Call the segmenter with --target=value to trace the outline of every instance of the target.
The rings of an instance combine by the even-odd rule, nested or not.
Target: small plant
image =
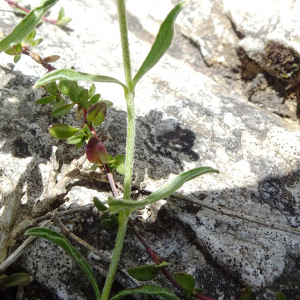
[[[36,104],[52,104],[52,117],[58,118],[68,113],[76,107],[75,115],[78,120],[83,119],[82,125],[78,128],[73,127],[68,124],[57,123],[49,126],[49,132],[54,138],[65,139],[68,144],[74,144],[77,150],[86,144],[86,155],[89,161],[94,164],[93,169],[100,168],[107,173],[114,196],[108,198],[108,207],[101,203],[98,198],[94,198],[94,204],[102,214],[103,224],[108,227],[118,227],[116,242],[104,287],[101,295],[95,278],[90,267],[80,254],[68,241],[64,236],[48,228],[33,228],[27,231],[26,234],[47,239],[64,249],[77,263],[88,277],[95,291],[97,299],[108,300],[120,257],[128,225],[133,228],[135,234],[145,246],[146,243],[129,220],[131,213],[138,209],[162,199],[172,194],[186,182],[198,176],[208,173],[218,173],[218,171],[210,167],[199,167],[185,172],[177,176],[171,181],[141,201],[134,201],[130,199],[133,168],[135,137],[135,110],[134,106],[135,94],[135,87],[142,78],[160,59],[165,53],[171,44],[174,34],[174,22],[186,3],[182,2],[175,6],[168,15],[162,24],[152,48],[134,77],[132,78],[125,5],[125,0],[117,0],[123,57],[125,80],[125,84],[112,77],[82,73],[71,69],[56,70],[50,63],[55,61],[60,57],[53,55],[43,59],[31,49],[41,43],[42,39],[35,39],[36,33],[35,28],[39,23],[43,16],[59,0],[44,0],[41,5],[28,14],[12,32],[0,42],[0,51],[13,56],[16,63],[22,54],[29,55],[37,62],[47,69],[48,73],[36,82],[35,87],[44,87],[49,94],[49,96],[36,100]],[[118,84],[123,88],[127,107],[127,131],[126,156],[120,153],[114,157],[110,156],[95,128],[101,125],[106,116],[107,110],[113,104],[109,101],[102,99],[100,94],[96,93],[95,85],[92,83],[88,89],[78,85],[78,81],[97,82],[108,82]],[[191,275],[184,273],[175,273],[173,277],[165,271],[169,263],[160,260],[147,245],[147,250],[154,261],[154,265],[136,267],[127,271],[131,276],[141,281],[151,280],[161,271],[177,289],[181,290],[184,297],[189,299],[194,297],[200,299],[207,300],[212,299],[200,294],[203,290],[195,287],[196,281]],[[123,291],[112,298],[114,300],[126,295],[140,293],[151,295],[156,295],[169,299],[179,299],[173,292],[161,287],[152,285],[145,285],[137,288]],[[113,169],[124,175],[124,195],[120,198],[116,190],[112,174]],[[64,26],[71,20],[63,15],[65,10],[61,9],[56,25]],[[239,299],[245,300],[249,297],[251,290],[244,290]]]

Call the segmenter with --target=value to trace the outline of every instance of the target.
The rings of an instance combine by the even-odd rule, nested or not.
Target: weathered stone
[[[246,96],[236,97],[228,89],[229,83],[224,79],[217,80],[222,86],[192,67],[193,63],[178,59],[180,48],[190,49],[189,41],[179,33],[181,43],[159,62],[141,81],[136,89],[136,110],[137,116],[134,185],[143,185],[147,191],[154,191],[181,172],[197,166],[207,165],[219,169],[220,175],[205,175],[185,184],[179,192],[203,204],[196,205],[174,197],[133,213],[132,220],[158,255],[171,264],[170,271],[185,271],[195,276],[198,287],[204,287],[207,295],[219,299],[232,299],[243,285],[252,285],[257,296],[272,300],[277,291],[284,289],[288,298],[299,299],[299,275],[300,175],[300,134],[297,125],[286,121],[247,102]],[[20,187],[24,192],[17,222],[29,216],[36,201],[43,198],[50,169],[49,159],[54,145],[58,147],[56,154],[60,164],[59,172],[83,153],[84,149],[76,152],[74,147],[53,139],[47,132],[47,127],[57,121],[50,117],[50,106],[35,105],[35,100],[46,94],[43,89],[32,90],[33,82],[46,71],[28,57],[24,57],[13,67],[11,57],[0,54],[1,74],[1,153],[0,160],[3,182],[10,181],[14,188]],[[114,1],[103,0],[98,3],[62,1],[62,5],[73,19],[68,31],[44,23],[37,32],[45,40],[39,47],[40,56],[60,55],[61,59],[54,63],[57,68],[74,67],[79,71],[111,76],[123,80],[120,39],[118,33],[117,12]],[[92,287],[77,266],[58,247],[39,239],[16,264],[26,269],[42,284],[62,299],[91,299],[94,295]],[[202,54],[209,64],[217,64],[223,51],[233,59],[226,62],[231,67],[239,63],[233,52],[238,41],[228,20],[222,19],[228,25],[207,24],[207,36],[201,36],[201,25],[209,20],[211,9],[220,6],[217,1],[210,5],[204,0],[198,7],[195,0],[177,21],[184,35],[189,27],[202,45],[207,46],[207,54]],[[129,34],[133,73],[137,71],[148,52],[161,22],[172,6],[172,1],[149,2],[149,10],[136,1],[128,1],[130,30]],[[104,142],[110,154],[124,153],[126,138],[126,105],[121,87],[110,84],[95,84],[102,97],[115,103],[108,110],[106,121],[99,131],[106,132],[108,139]],[[115,232],[102,227],[97,212],[90,210],[75,216],[71,215],[62,219],[70,230],[109,257],[114,246]],[[110,193],[109,184],[80,177],[69,185],[65,194],[60,197],[59,203],[66,201],[64,209],[92,202],[93,194],[103,201]],[[120,265],[125,269],[142,264],[151,263],[145,251],[130,231],[128,232]],[[99,284],[103,285],[108,262],[79,248],[92,265]],[[0,30],[7,34],[20,19],[4,10]],[[117,277],[113,292],[135,285],[121,271]],[[75,110],[58,121],[79,127],[81,122],[75,119]],[[233,40],[230,47],[224,44],[217,48],[218,40],[209,40],[209,31],[226,40]],[[49,18],[56,18],[60,5],[52,9]],[[155,282],[171,288],[160,276]],[[136,198],[140,199],[146,194],[137,192]],[[1,9],[7,10],[6,3],[0,3]],[[197,23],[198,12],[205,11]],[[214,14],[221,16],[222,8]],[[90,20],[84,27],[83,20]]]

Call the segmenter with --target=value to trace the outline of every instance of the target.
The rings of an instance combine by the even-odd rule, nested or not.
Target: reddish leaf
[[[108,154],[106,149],[102,142],[98,139],[96,137],[92,137],[89,141],[86,150],[86,155],[88,160],[92,163],[96,164],[100,164],[107,163],[108,159]]]

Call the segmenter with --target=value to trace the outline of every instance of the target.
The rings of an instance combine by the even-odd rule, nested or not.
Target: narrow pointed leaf
[[[158,296],[162,297],[168,300],[179,300],[179,299],[174,293],[167,289],[163,288],[159,286],[151,285],[145,285],[132,289],[124,290],[120,292],[109,300],[116,300],[124,296],[142,293],[147,295]]]
[[[181,2],[173,8],[164,21],[161,26],[158,33],[155,41],[148,55],[137,73],[133,80],[134,87],[140,79],[158,62],[165,53],[170,46],[174,35],[174,23],[178,15],[183,8],[186,4],[186,2]]]
[[[33,10],[17,25],[11,33],[0,41],[0,53],[11,47],[16,44],[22,42],[31,31],[33,31],[38,24],[44,14],[54,5],[59,1],[57,0],[45,0],[42,5]]]
[[[159,265],[147,265],[141,266],[127,270],[128,274],[132,277],[140,281],[146,281],[154,279],[163,267],[165,267],[169,265],[169,263],[165,262],[163,262]]]
[[[99,211],[103,212],[108,210],[108,207],[103,204],[97,197],[94,197],[93,200],[95,206]]]
[[[57,20],[58,20],[62,19],[65,15],[65,11],[63,7],[61,7],[59,12]]]
[[[174,278],[177,283],[182,286],[182,288],[190,292],[194,287],[196,282],[195,278],[191,275],[186,273],[180,272],[178,272],[174,274]]]
[[[72,102],[74,103],[78,103],[80,99],[79,96],[79,94],[76,87],[74,86],[76,85],[70,85],[69,90],[69,96]]]
[[[5,288],[21,285],[19,284],[26,284],[31,282],[30,274],[26,273],[15,273],[11,275],[2,279],[0,279],[0,286],[4,287]]]
[[[96,89],[95,85],[92,83],[89,89],[88,94],[89,94],[89,98],[91,98],[95,95]]]
[[[78,72],[74,70],[70,69],[63,69],[59,70],[56,70],[46,74],[36,82],[34,88],[39,87],[44,85],[55,80],[70,80],[79,81],[79,80],[91,82],[102,82],[115,83],[120,85],[123,87],[124,91],[128,93],[128,91],[127,87],[123,83],[116,79],[111,77],[106,76],[96,75]]]
[[[146,205],[153,203],[166,197],[174,193],[178,189],[186,182],[194,178],[207,173],[218,173],[220,172],[210,167],[199,167],[194,169],[193,169],[183,173],[177,176],[170,182],[166,184],[161,188],[143,200],[137,201],[117,199],[110,197],[108,199],[109,208],[111,213],[116,213],[122,210],[127,210],[132,213],[135,210],[143,207]]]
[[[90,267],[83,257],[81,255],[70,243],[64,236],[48,228],[44,228],[38,227],[40,228],[33,228],[28,230],[25,234],[27,235],[39,237],[44,238],[52,242],[60,247],[65,251],[75,260],[78,265],[84,272],[87,276],[91,283],[94,289],[96,294],[97,300],[100,299],[100,293],[98,287],[97,282]]]
[[[49,132],[52,137],[59,139],[66,139],[71,137],[75,135],[79,130],[79,129],[72,127],[66,124],[56,124],[49,127]]]
[[[63,105],[59,107],[52,112],[51,116],[56,118],[62,116],[66,114],[71,110],[74,105],[75,104],[66,104],[64,105]]]
[[[36,100],[36,103],[39,104],[48,104],[53,102],[56,98],[56,96],[49,96],[47,97],[46,97]]]

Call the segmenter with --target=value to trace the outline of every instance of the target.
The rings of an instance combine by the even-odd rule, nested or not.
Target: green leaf
[[[57,20],[56,24],[57,26],[61,26],[62,27],[67,25],[67,23],[69,23],[72,19],[70,17],[66,16],[65,17],[61,18],[63,19]]]
[[[117,154],[119,155],[116,155],[114,159],[117,161],[114,164],[114,165],[116,168],[117,172],[123,175],[125,174],[125,155],[121,154]]]
[[[99,102],[97,103],[92,105],[88,111],[87,113],[87,117],[86,117],[88,121],[92,121],[95,126],[99,126],[104,120],[106,116],[107,111],[107,107],[105,102]]]
[[[15,273],[11,275],[0,280],[0,286],[4,287],[5,288],[21,285],[19,284],[26,284],[31,282],[30,274],[26,273]]]
[[[36,40],[32,42],[31,41],[31,46],[34,47],[38,46],[43,40],[43,38],[40,38]]]
[[[103,220],[102,223],[105,227],[112,228],[117,228],[119,223],[118,217],[115,215],[110,215],[107,219]]]
[[[134,268],[132,268],[128,270],[127,271],[130,276],[140,281],[146,281],[154,279],[158,273],[159,273],[162,268],[169,265],[169,263],[165,262],[163,262],[159,265],[146,265]]]
[[[16,63],[21,59],[21,55],[20,54],[16,54],[14,57],[14,63]]]
[[[22,47],[21,43],[19,43],[15,45],[15,48],[17,52],[21,52],[22,51]]]
[[[250,296],[252,289],[249,285],[248,287],[246,287],[239,292],[235,299],[236,300],[247,300],[251,297]]]
[[[101,100],[98,102],[102,102],[106,103],[107,107],[113,106],[113,103],[111,101],[107,100]]]
[[[187,3],[184,1],[175,6],[165,19],[160,28],[155,41],[149,53],[133,80],[134,87],[140,79],[158,62],[165,53],[170,46],[174,35],[174,28],[173,28],[175,20],[179,13]]]
[[[93,200],[95,206],[99,211],[103,212],[108,210],[108,207],[103,204],[97,197],[94,197]]]
[[[63,80],[59,82],[59,90],[60,90],[62,94],[67,95],[69,95],[69,90],[71,85],[74,85],[77,89],[78,87],[78,85],[76,81],[64,80]]]
[[[79,81],[79,80],[91,82],[102,82],[115,83],[121,85],[126,93],[129,93],[127,86],[118,80],[114,78],[106,76],[96,75],[78,72],[74,70],[70,69],[62,69],[60,70],[56,70],[46,74],[36,82],[34,88],[42,86],[46,84],[55,80],[70,80]]]
[[[5,50],[12,47],[14,45],[23,41],[29,33],[33,31],[45,13],[54,5],[59,1],[57,0],[45,0],[42,5],[33,10],[17,25],[11,33],[0,41],[0,53]]]
[[[56,124],[49,127],[49,132],[54,138],[61,139],[66,139],[71,137],[75,135],[79,130],[79,129],[72,127],[66,124]]]
[[[74,105],[75,104],[67,104],[63,105],[59,107],[52,112],[51,116],[57,118],[66,114],[71,110]]]
[[[109,208],[111,213],[116,213],[123,210],[128,210],[130,213],[146,205],[153,203],[166,197],[174,193],[178,189],[186,182],[194,178],[207,173],[218,173],[220,172],[210,167],[200,167],[193,169],[183,173],[177,176],[170,182],[166,184],[161,188],[143,200],[139,201],[135,201],[122,199],[116,199],[112,197],[108,197],[108,202]]]
[[[79,99],[79,94],[76,87],[74,87],[76,86],[72,84],[71,86],[70,84],[69,91],[69,96],[72,102],[74,103],[78,103],[80,98]]]
[[[95,85],[92,83],[89,89],[88,94],[89,94],[89,98],[91,98],[95,95],[96,89]]]
[[[276,296],[276,300],[286,300],[286,298],[283,292],[280,291]]]
[[[63,7],[61,7],[59,12],[57,20],[58,20],[62,19],[65,15],[65,11]]]
[[[79,100],[80,104],[82,102],[86,102],[89,98],[88,90],[86,89],[85,89],[81,91],[79,95]]]
[[[174,278],[177,283],[182,286],[183,289],[189,291],[190,293],[194,287],[196,282],[195,278],[191,275],[186,273],[180,272],[176,272],[178,273],[174,273]]]
[[[51,87],[56,91],[58,91],[58,87],[55,81],[54,81],[52,82],[51,83]]]
[[[14,48],[10,48],[4,51],[4,52],[9,55],[15,55],[16,54],[16,50]]]
[[[97,282],[93,275],[91,268],[81,255],[70,243],[64,236],[48,228],[43,228],[39,227],[37,228],[33,228],[26,231],[25,235],[27,235],[39,237],[44,238],[52,242],[60,247],[70,255],[76,262],[81,269],[82,269],[89,279],[94,289],[96,294],[97,300],[100,299],[100,293],[97,284]]]
[[[51,95],[56,96],[57,96],[57,90],[55,90],[52,86],[52,84],[47,84],[46,87],[47,92]]]
[[[64,100],[63,99],[59,94],[58,96],[57,94],[56,99],[53,104],[53,111],[57,109],[59,107],[65,104]]]
[[[78,135],[74,135],[76,136],[73,136],[67,139],[67,144],[76,144],[82,141],[82,137]]]
[[[83,139],[78,143],[76,145],[76,149],[78,149],[85,143],[85,139]]]
[[[56,96],[49,96],[47,97],[46,97],[36,100],[36,103],[39,104],[48,104],[53,102],[56,98]]]
[[[93,96],[90,100],[91,103],[97,103],[101,96],[100,94],[97,94]]]
[[[36,35],[36,30],[33,30],[33,31],[29,33],[27,37],[23,40],[25,40],[25,42],[30,42],[30,41],[35,39]]]
[[[124,290],[120,292],[109,300],[116,300],[124,296],[142,293],[147,295],[158,296],[162,297],[168,300],[179,300],[179,299],[174,293],[167,289],[163,288],[159,286],[151,285],[145,285],[132,289]]]

